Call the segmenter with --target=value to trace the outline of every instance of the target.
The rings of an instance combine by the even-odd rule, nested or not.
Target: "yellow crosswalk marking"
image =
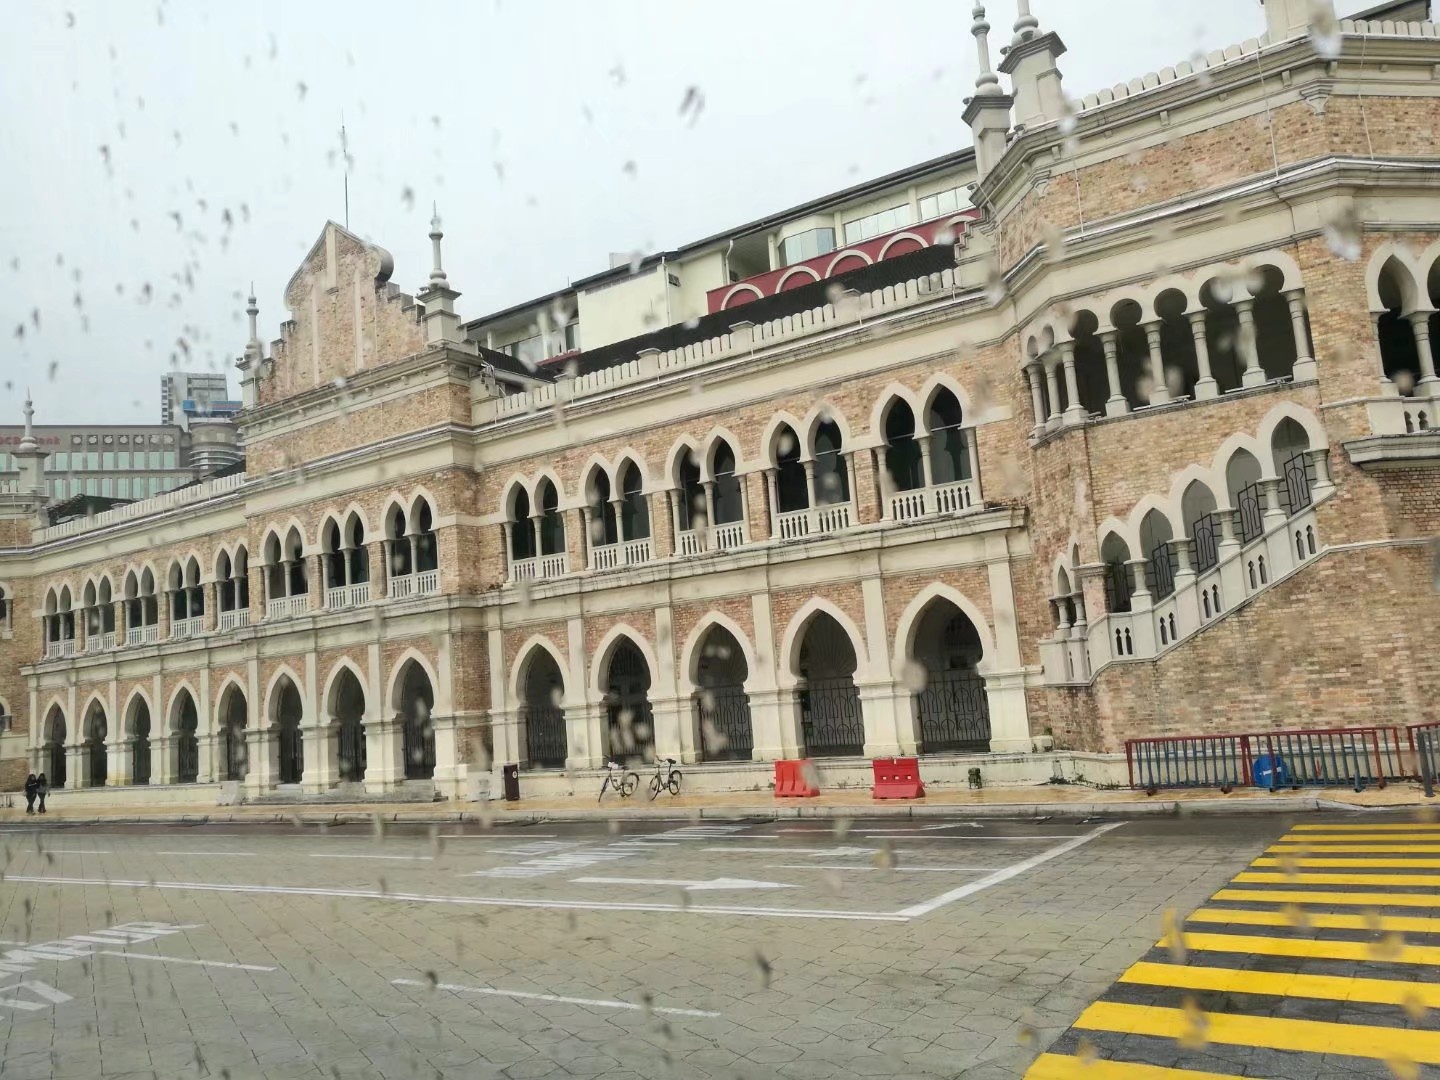
[[[1276,973],[1147,962],[1139,962],[1120,976],[1120,982],[1194,990],[1231,992],[1340,1001],[1352,1001],[1392,1005],[1418,1004],[1428,1008],[1440,1008],[1440,984],[1318,975]]]
[[[1440,886],[1440,875],[1427,874],[1304,873],[1259,872],[1242,872],[1232,879],[1235,883],[1250,884],[1348,885],[1387,886]]]
[[[1025,1074],[1025,1080],[1074,1080],[1082,1077],[1086,1080],[1241,1080],[1235,1075],[1166,1068],[1152,1065],[1099,1059],[1091,1060],[1056,1054],[1040,1055]]]
[[[1227,888],[1214,893],[1213,900],[1261,903],[1295,904],[1303,907],[1310,904],[1344,906],[1440,908],[1440,895],[1430,894],[1388,892],[1344,892],[1301,890],[1290,891],[1278,890],[1250,890]],[[1284,875],[1258,874],[1240,876],[1263,877],[1288,882]]]
[[[1318,929],[1339,929],[1410,933],[1440,933],[1440,918],[1417,916],[1394,916],[1343,914],[1306,911],[1302,909],[1303,924]],[[1296,926],[1300,923],[1293,914],[1284,911],[1237,909],[1201,908],[1187,917],[1190,922],[1263,926]]]
[[[1289,834],[1279,839],[1280,843],[1309,844],[1363,842],[1440,842],[1440,834],[1427,833],[1410,836],[1394,833],[1363,832],[1363,833],[1307,834]]]
[[[1266,848],[1267,852],[1279,853],[1283,852],[1325,854],[1357,854],[1430,853],[1440,854],[1440,844],[1413,844],[1385,843],[1363,844],[1340,843],[1317,846],[1304,842],[1297,843],[1278,843]]]
[[[1258,936],[1184,932],[1182,937],[1185,948],[1194,951],[1212,951],[1316,959],[1328,959],[1432,965],[1440,964],[1440,947],[1403,945],[1386,950],[1383,945],[1371,942],[1273,938]],[[1169,947],[1167,938],[1157,943],[1157,947]]]
[[[1386,832],[1440,832],[1440,824],[1427,825],[1412,821],[1397,821],[1386,824],[1348,825],[1298,825],[1289,832],[1367,832],[1371,831]]]
[[[1252,861],[1251,866],[1266,867],[1292,865],[1311,868],[1427,869],[1440,868],[1440,858],[1376,858],[1332,857],[1327,854],[1322,856],[1311,855],[1282,857],[1259,857]]]
[[[1420,1064],[1440,1064],[1440,1031],[1425,1031],[1366,1025],[1215,1013],[1206,1014],[1202,1030],[1197,1032],[1189,1017],[1180,1009],[1152,1007],[1099,1001],[1084,1010],[1075,1027],[1174,1039],[1199,1037],[1211,1043],[1305,1052],[1337,1054],[1386,1060],[1401,1057]]]

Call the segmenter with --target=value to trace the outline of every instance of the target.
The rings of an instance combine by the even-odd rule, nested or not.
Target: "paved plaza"
[[[597,823],[484,829],[478,826],[109,826],[9,829],[0,834],[0,1070],[7,1080],[35,1077],[510,1077],[1019,1077],[1053,1043],[1049,1067],[1078,1047],[1074,1024],[1164,933],[1167,911],[1191,912],[1291,830],[1292,821],[1271,817],[1158,820],[979,820]]]

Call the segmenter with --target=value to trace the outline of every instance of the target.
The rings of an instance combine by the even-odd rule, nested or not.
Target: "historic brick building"
[[[242,369],[247,470],[78,522],[38,527],[39,456],[21,446],[18,490],[0,494],[0,710],[13,718],[0,755],[75,785],[233,781],[256,797],[286,784],[313,794],[351,783],[382,793],[413,783],[454,795],[493,763],[518,762],[537,782],[620,755],[666,754],[755,786],[770,758],[1034,753],[1052,745],[1111,752],[1134,734],[1433,718],[1440,690],[1434,537],[1440,532],[1440,393],[1431,346],[1440,298],[1438,29],[1412,1],[1360,21],[1333,21],[1302,0],[1266,0],[1266,35],[1072,102],[1060,92],[1061,42],[1023,4],[996,75],[981,10],[975,17],[982,73],[964,111],[975,147],[610,271],[533,302],[467,323],[457,314],[434,223],[434,271],[413,297],[392,286],[389,255],[330,222],[287,286],[281,336],[265,349],[252,318]]]

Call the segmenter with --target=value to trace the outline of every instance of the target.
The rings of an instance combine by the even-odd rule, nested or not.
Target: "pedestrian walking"
[[[45,804],[48,793],[48,784],[46,775],[43,771],[37,778],[37,795],[39,806],[38,813],[43,814],[47,813]]]
[[[32,814],[35,812],[34,806],[38,792],[38,781],[35,773],[30,773],[27,777],[24,788],[26,803],[26,814]]]

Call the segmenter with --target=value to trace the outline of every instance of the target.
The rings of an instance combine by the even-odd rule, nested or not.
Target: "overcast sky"
[[[157,0],[10,0],[0,55],[0,423],[18,422],[26,383],[33,385],[40,422],[157,422],[159,376],[173,367],[227,371],[236,397],[239,377],[230,365],[244,348],[243,296],[254,279],[264,340],[278,336],[284,285],[328,218],[345,219],[339,132],[343,115],[350,151],[350,227],[395,255],[394,282],[413,292],[429,273],[427,224],[434,199],[445,223],[447,270],[467,319],[526,299],[607,267],[609,253],[667,248],[968,144],[961,113],[977,72],[968,0],[828,0],[729,0],[725,5],[684,0],[473,0],[469,2]],[[1258,0],[1033,0],[1042,27],[1058,29],[1070,50],[1060,63],[1072,97],[1262,33]],[[989,5],[994,49],[1010,38],[1015,1]]]

